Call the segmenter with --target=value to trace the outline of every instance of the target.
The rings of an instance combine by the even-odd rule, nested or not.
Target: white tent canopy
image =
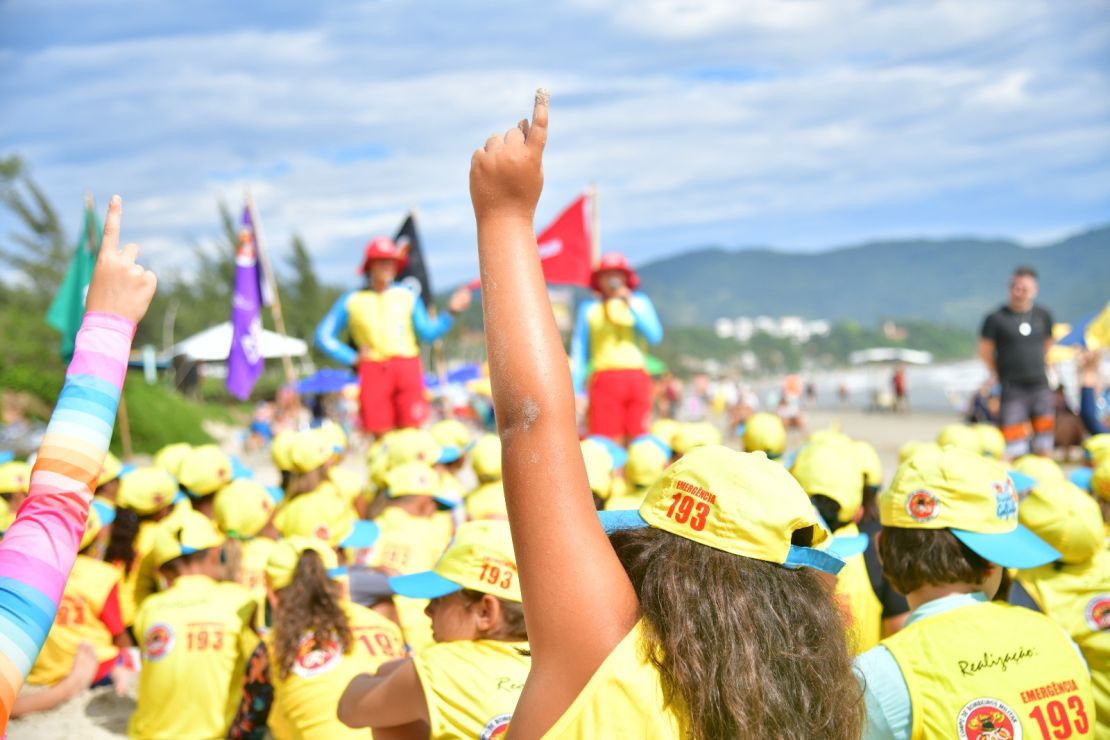
[[[932,355],[928,352],[903,348],[879,347],[856,351],[849,354],[849,360],[852,365],[879,364],[885,364],[898,362],[915,365],[929,365],[932,361]]]
[[[226,362],[230,353],[233,334],[231,322],[224,322],[203,331],[174,345],[167,354],[172,358],[182,354],[195,362]],[[285,356],[300,357],[307,354],[308,348],[304,341],[262,329],[259,344],[262,357],[267,359],[278,358]]]

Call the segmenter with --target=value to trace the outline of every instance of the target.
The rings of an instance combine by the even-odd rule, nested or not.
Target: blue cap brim
[[[15,455],[14,452],[7,450],[0,450],[0,464],[6,463],[11,461],[15,459]]]
[[[867,534],[861,533],[856,535],[834,536],[831,540],[827,552],[842,560],[862,554],[867,550],[870,540]]]
[[[1007,533],[985,534],[952,528],[950,530],[958,539],[983,558],[1006,568],[1026,569],[1040,566],[1060,559],[1061,554],[1024,526],[1019,524],[1015,530]]]
[[[176,505],[188,499],[188,497],[183,491],[179,490],[174,496],[171,502],[172,505]]]
[[[614,469],[622,468],[626,464],[628,457],[627,451],[613,440],[602,435],[592,435],[587,438],[594,441],[605,448],[609,455]]]
[[[626,529],[644,528],[649,526],[647,522],[642,518],[637,510],[614,510],[610,511],[598,511],[598,517],[606,534],[610,534],[616,531]]]
[[[99,501],[94,500],[91,505],[91,508],[95,509],[99,520],[102,527],[110,525],[116,517],[116,513],[115,509]]]
[[[284,490],[277,486],[266,486],[265,488],[268,494],[275,504],[281,503],[285,496]]]
[[[344,548],[359,548],[370,547],[378,539],[380,532],[378,525],[373,522],[365,520],[356,520],[351,532],[339,543],[339,547]]]
[[[781,456],[782,463],[788,470],[792,467],[797,456],[800,450],[792,450]]]
[[[447,464],[455,462],[462,457],[462,452],[459,448],[451,446],[441,447],[441,453],[436,463],[443,464]]]
[[[128,475],[133,472],[137,469],[135,465],[128,463],[123,463],[117,478],[122,478]]]
[[[1094,470],[1088,467],[1081,467],[1073,470],[1069,473],[1068,478],[1073,484],[1089,492]]]
[[[632,440],[630,445],[642,441],[649,441],[655,444],[662,451],[668,459],[673,457],[673,449],[666,442],[656,435],[650,434],[644,434]]]
[[[388,583],[395,594],[411,598],[435,599],[462,590],[462,586],[439,575],[432,570],[413,574],[390,577]]]
[[[253,471],[247,467],[236,457],[231,457],[231,476],[232,480],[241,479],[248,479],[253,478]]]
[[[1033,489],[1036,485],[1036,480],[1030,476],[1016,470],[1011,470],[1007,472],[1009,478],[1019,496],[1023,496]]]

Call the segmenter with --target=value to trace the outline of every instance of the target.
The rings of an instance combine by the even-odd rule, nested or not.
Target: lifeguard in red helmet
[[[428,416],[419,346],[419,341],[430,342],[444,335],[453,326],[453,317],[470,305],[471,293],[463,287],[450,297],[447,313],[431,319],[421,297],[395,281],[405,257],[392,240],[386,237],[377,237],[367,245],[360,272],[366,279],[366,288],[344,293],[316,328],[316,345],[337,362],[357,367],[361,391],[361,422],[366,433],[380,435],[395,428],[419,426]],[[354,349],[340,338],[345,328],[349,330]]]
[[[637,289],[640,280],[623,255],[614,253],[603,256],[591,275],[591,286],[597,295],[580,305],[571,344],[572,375],[576,394],[583,393],[590,368],[588,424],[590,434],[604,435],[622,444],[646,432],[651,412],[651,381],[645,369],[645,345],[661,342],[663,329],[651,300]]]

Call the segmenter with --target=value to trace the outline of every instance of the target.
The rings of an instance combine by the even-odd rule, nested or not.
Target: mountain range
[[[1040,304],[1048,307],[1058,322],[1074,322],[1097,311],[1110,300],[1110,225],[1086,231],[1045,246],[1028,247],[1010,240],[963,238],[936,240],[879,241],[816,252],[798,253],[761,248],[727,249],[716,247],[695,249],[676,256],[645,263],[636,268],[665,325],[711,325],[718,317],[795,315],[810,319],[851,320],[870,327],[886,319],[917,319],[964,328],[977,328],[984,315],[1006,301],[1009,275],[1016,265],[1031,265],[1040,273]]]

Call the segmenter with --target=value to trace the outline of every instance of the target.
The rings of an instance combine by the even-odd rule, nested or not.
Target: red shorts
[[[407,358],[393,358],[378,362],[361,359],[358,365],[360,388],[360,417],[364,431],[379,435],[396,428],[418,426],[426,420],[429,414],[429,408],[425,396],[422,365],[419,357]]]
[[[591,435],[596,434],[618,440],[623,436],[629,440],[646,432],[650,420],[651,404],[651,379],[643,369],[600,370],[594,373],[590,383],[589,394],[588,430]]]

